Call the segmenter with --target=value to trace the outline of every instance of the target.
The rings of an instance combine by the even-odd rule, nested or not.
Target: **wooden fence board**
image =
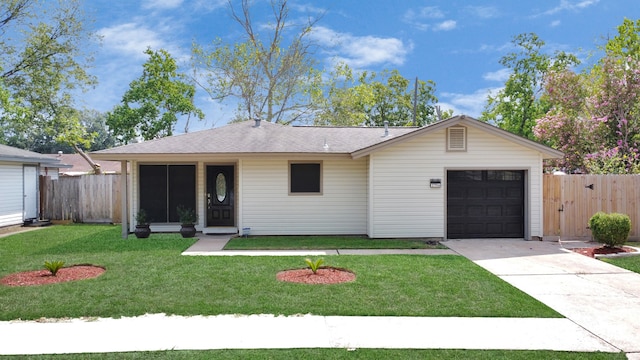
[[[45,204],[43,204],[44,217],[53,220],[72,220],[76,222],[109,222],[116,223],[121,221],[120,194],[120,175],[84,175],[76,177],[60,177],[56,180],[45,178]]]
[[[564,239],[582,239],[591,238],[591,233],[588,227],[588,219],[598,211],[623,213],[629,215],[632,225],[631,238],[636,239],[640,238],[640,210],[638,201],[640,182],[640,175],[545,175],[543,181],[543,208],[544,233],[545,237],[555,237],[559,236]]]

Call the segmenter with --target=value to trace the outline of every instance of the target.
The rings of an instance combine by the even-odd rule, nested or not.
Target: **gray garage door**
[[[509,170],[467,170],[463,171],[447,171],[447,238],[452,239],[477,238],[524,238],[524,172]]]

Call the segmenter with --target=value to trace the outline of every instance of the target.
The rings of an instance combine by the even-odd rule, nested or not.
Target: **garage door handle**
[[[562,204],[560,209],[558,209],[559,212],[563,212],[564,210],[564,205]]]

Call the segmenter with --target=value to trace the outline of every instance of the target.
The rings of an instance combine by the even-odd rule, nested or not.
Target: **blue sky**
[[[488,92],[499,90],[510,73],[498,63],[501,57],[512,51],[511,39],[520,33],[533,32],[546,42],[548,51],[561,50],[574,53],[586,64],[591,64],[599,58],[598,46],[605,44],[607,36],[613,36],[625,17],[636,20],[640,17],[640,0],[479,0],[475,1],[449,0],[445,1],[431,0],[289,0],[291,21],[323,14],[312,36],[320,47],[315,55],[320,63],[329,68],[336,59],[344,60],[355,69],[378,71],[385,69],[397,69],[404,77],[435,81],[437,96],[443,109],[453,109],[454,113],[478,117],[482,111]],[[101,45],[95,49],[92,73],[98,78],[99,86],[82,95],[79,106],[108,112],[120,101],[130,82],[140,76],[146,56],[142,52],[148,47],[155,49],[164,48],[181,61],[188,62],[193,41],[205,46],[218,37],[229,43],[242,39],[241,27],[231,20],[225,0],[91,0],[86,2],[85,11],[95,20],[91,28],[102,37]],[[233,115],[235,104],[231,101],[221,104],[211,101],[203,91],[197,90],[197,105],[207,114],[204,121],[190,124],[189,131],[224,125]],[[270,10],[267,0],[256,0],[252,14],[256,25],[269,20]],[[177,124],[176,133],[184,132],[183,124]]]

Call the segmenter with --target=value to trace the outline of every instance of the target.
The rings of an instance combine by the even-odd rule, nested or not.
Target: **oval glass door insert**
[[[226,178],[224,174],[223,173],[219,173],[216,177],[216,185],[215,187],[216,191],[216,195],[218,202],[222,202],[226,199],[227,195],[227,191]]]

